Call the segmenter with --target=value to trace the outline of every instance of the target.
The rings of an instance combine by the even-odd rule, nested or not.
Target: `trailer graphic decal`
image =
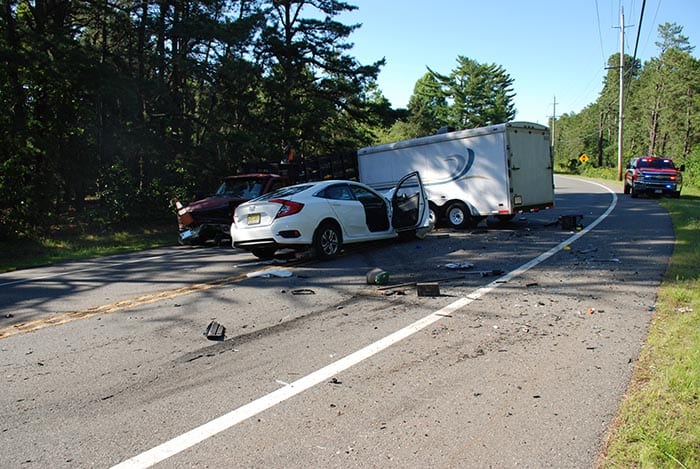
[[[471,169],[475,160],[475,152],[467,147],[467,156],[460,154],[454,154],[442,157],[436,157],[434,162],[441,162],[456,161],[455,170],[449,172],[447,177],[439,179],[427,179],[423,181],[423,186],[440,185],[464,179]],[[388,182],[386,183],[373,183],[372,187],[381,192],[389,190],[395,186],[395,182]],[[441,168],[437,173],[446,173]]]
[[[471,169],[475,159],[475,152],[467,147],[467,159],[464,155],[458,154],[450,155],[439,159],[445,161],[456,160],[458,170],[452,173],[450,176],[443,179],[433,179],[424,181],[424,186],[437,185],[457,181],[464,178]]]

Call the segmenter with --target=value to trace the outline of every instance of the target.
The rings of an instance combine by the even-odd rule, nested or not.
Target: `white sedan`
[[[363,184],[352,181],[339,180],[305,183],[287,187],[239,205],[235,211],[230,231],[233,246],[247,250],[260,258],[271,258],[279,248],[303,249],[311,247],[319,258],[328,258],[340,253],[343,244],[411,236],[422,237],[432,229],[427,200],[418,172],[406,176],[389,193],[381,194]]]

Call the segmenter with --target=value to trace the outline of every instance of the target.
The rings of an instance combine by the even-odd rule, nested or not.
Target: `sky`
[[[514,81],[516,120],[548,125],[551,116],[578,112],[596,100],[602,88],[608,58],[620,50],[620,10],[624,11],[625,37],[625,54],[633,55],[643,0],[345,0],[359,9],[344,13],[335,19],[347,24],[362,24],[347,40],[355,45],[349,53],[363,64],[371,64],[383,58],[387,61],[378,78],[379,87],[394,108],[406,107],[416,82],[430,69],[448,75],[457,66],[457,57],[461,55],[481,63],[500,65]],[[658,55],[658,25],[668,22],[681,25],[697,58],[700,51],[700,0],[646,0],[636,56],[643,62]]]

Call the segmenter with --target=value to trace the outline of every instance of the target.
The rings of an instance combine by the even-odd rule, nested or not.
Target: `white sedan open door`
[[[392,227],[398,233],[412,231],[419,237],[422,237],[433,228],[430,222],[428,202],[422,183],[420,176],[418,172],[412,172],[402,178],[391,192],[392,212]]]

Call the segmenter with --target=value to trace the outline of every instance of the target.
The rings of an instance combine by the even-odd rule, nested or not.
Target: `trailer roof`
[[[360,155],[421,145],[426,145],[434,143],[471,137],[505,132],[507,128],[529,129],[539,131],[548,131],[547,127],[543,125],[534,123],[519,121],[503,123],[478,128],[462,130],[432,135],[406,140],[374,146],[362,148],[357,151]]]

